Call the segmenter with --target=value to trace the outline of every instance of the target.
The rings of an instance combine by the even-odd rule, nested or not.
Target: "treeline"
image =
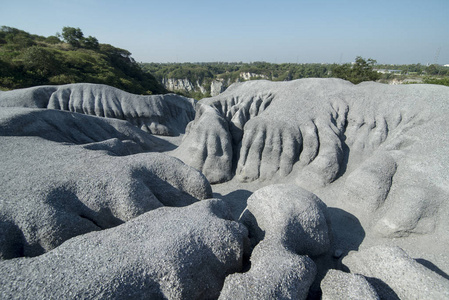
[[[304,78],[320,78],[335,77],[342,78],[356,83],[369,80],[377,80],[379,77],[378,72],[372,71],[376,61],[371,59],[366,60],[357,56],[355,64],[346,64],[342,65],[334,64],[320,64],[316,63],[298,64],[288,63],[280,64],[276,64],[264,62],[242,63],[180,63],[145,63],[141,64],[143,69],[151,73],[161,82],[164,78],[181,79],[187,79],[191,81],[200,83],[214,79],[221,79],[233,82],[246,80],[240,75],[244,73],[255,75],[251,79],[266,79],[274,81],[286,81]]]
[[[292,64],[288,63],[282,64],[275,64],[264,62],[243,63],[239,62],[230,63],[224,62],[214,62],[210,63],[145,63],[141,64],[143,69],[151,73],[161,82],[164,78],[182,79],[186,78],[193,82],[199,81],[201,84],[204,80],[219,79],[229,80],[233,82],[243,80],[240,75],[243,73],[251,73],[261,75],[255,77],[276,81],[281,81],[312,77],[327,77],[331,69],[331,65],[319,64]]]
[[[449,68],[447,67],[435,64],[427,65],[418,64],[398,65],[389,65],[377,64],[376,69],[400,71],[400,74],[405,75],[422,75],[445,76],[449,76]]]
[[[85,37],[80,28],[66,27],[62,28],[62,34],[46,37],[31,34],[13,27],[1,26],[0,31],[0,88],[5,90],[29,87],[39,85],[54,85],[84,82],[106,84],[136,94],[159,94],[168,92],[149,72],[144,72],[131,56],[129,51],[106,44],[99,43],[94,36]]]

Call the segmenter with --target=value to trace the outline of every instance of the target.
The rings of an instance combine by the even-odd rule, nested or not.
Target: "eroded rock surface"
[[[316,256],[324,253],[328,251],[330,244],[330,228],[329,219],[326,205],[315,195],[297,186],[293,185],[277,184],[279,185],[270,185],[260,189],[253,193],[249,198],[247,203],[247,207],[239,220],[249,228],[254,245],[262,240],[269,240],[271,243],[278,244],[294,253],[302,255]]]
[[[82,83],[57,86],[42,86],[4,92],[0,92],[0,106],[7,107],[47,108],[67,111],[96,116],[126,120],[142,130],[153,134],[164,135],[178,135],[184,132],[186,126],[194,117],[194,100],[173,94],[144,96],[131,94],[106,85]]]
[[[327,273],[321,283],[322,292],[323,294],[321,299],[326,300],[356,300],[360,299],[373,300],[378,300],[380,299],[376,291],[363,276],[357,274],[347,273],[337,270],[330,269]]]
[[[64,299],[210,299],[218,297],[226,275],[241,269],[245,241],[247,234],[246,228],[242,225],[229,220],[225,203],[219,200],[205,200],[182,209],[165,207],[146,213],[115,228],[87,234],[69,240],[54,250],[34,258],[21,258],[0,262],[0,298],[5,299],[17,298],[24,299],[47,299],[51,298]]]
[[[380,282],[378,289],[379,295],[382,298],[389,295],[382,295],[382,284],[386,284],[401,299],[444,299],[449,297],[449,281],[441,276],[420,264],[413,259],[404,251],[400,247],[380,246],[374,246],[374,247],[351,253],[343,259],[343,263],[349,268],[351,272],[361,274],[370,278],[374,278],[373,283]]]
[[[8,235],[0,246],[0,257],[5,258],[39,255],[58,246],[69,238],[95,230],[109,228],[120,224],[150,210],[164,206],[185,206],[212,196],[210,185],[204,176],[192,168],[185,165],[177,159],[158,153],[145,153],[121,157],[111,156],[104,152],[92,151],[77,145],[65,145],[45,140],[38,137],[0,137],[0,155],[2,163],[2,179],[0,183],[0,219],[1,233]]]

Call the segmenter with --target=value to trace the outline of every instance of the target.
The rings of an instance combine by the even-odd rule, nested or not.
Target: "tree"
[[[63,27],[62,32],[62,36],[65,42],[76,48],[79,48],[84,40],[84,36],[83,33],[80,28],[67,27]]]
[[[357,56],[355,61],[352,65],[348,64],[340,65],[334,65],[332,69],[332,76],[335,77],[344,79],[352,82],[353,83],[357,84],[363,81],[374,81],[380,79],[380,74],[376,71],[373,70],[374,65],[376,64],[376,60],[370,58],[366,60],[359,56]]]
[[[89,37],[84,39],[83,42],[84,47],[88,49],[94,49],[92,50],[99,49],[99,43],[97,39],[95,37],[89,36]]]

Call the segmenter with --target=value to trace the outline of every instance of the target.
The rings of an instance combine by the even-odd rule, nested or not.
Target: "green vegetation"
[[[334,65],[332,69],[332,77],[342,78],[351,82],[357,84],[364,81],[375,81],[380,79],[380,74],[374,70],[375,63],[376,65],[376,60],[370,59],[366,60],[359,56],[357,56],[354,64]]]
[[[149,72],[144,72],[131,56],[129,51],[106,44],[102,44],[94,37],[90,36],[85,38],[83,33],[79,28],[63,27],[61,35],[46,37],[30,34],[24,31],[2,25],[0,29],[0,89],[4,90],[22,88],[39,85],[77,83],[82,82],[107,84],[132,93],[141,94],[158,94],[168,92]]]
[[[264,62],[244,63],[240,62],[228,63],[224,62],[208,63],[141,63],[142,68],[156,77],[159,82],[169,79],[187,79],[194,85],[201,85],[207,92],[203,94],[198,89],[189,93],[185,91],[174,91],[186,96],[198,99],[209,96],[210,90],[210,83],[214,80],[221,80],[226,85],[245,80],[241,74],[252,74],[251,80],[258,79],[266,79],[274,81],[285,81],[303,78],[325,78],[334,77],[348,80],[356,84],[365,81],[377,81],[387,83],[395,82],[404,83],[427,83],[448,85],[449,75],[449,68],[437,65],[424,66],[420,64],[402,65],[379,65],[373,58],[365,59],[361,57],[356,57],[355,62],[350,64],[294,64],[290,63],[280,64],[275,64]]]

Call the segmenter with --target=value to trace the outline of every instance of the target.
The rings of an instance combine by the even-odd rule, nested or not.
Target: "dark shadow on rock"
[[[350,149],[346,143],[345,140],[346,140],[346,136],[344,136],[341,138],[342,150],[342,154],[339,171],[334,181],[336,180],[345,174],[345,172],[346,172],[350,154]]]
[[[245,209],[247,204],[247,200],[251,195],[253,193],[247,190],[240,189],[232,192],[226,195],[216,194],[214,192],[214,197],[221,199],[223,199],[229,205],[233,218],[237,221],[242,213]]]
[[[376,291],[378,295],[381,300],[401,300],[398,296],[390,286],[389,286],[383,281],[377,278],[367,277],[365,277],[368,282]]]
[[[365,232],[360,222],[357,217],[341,209],[332,207],[328,207],[328,210],[332,228],[333,238],[334,250],[338,252],[338,258],[342,258],[347,255],[348,251],[357,251],[360,245],[365,237]]]
[[[330,250],[325,254],[312,258],[317,266],[317,274],[314,282],[309,291],[308,300],[321,299],[322,292],[320,286],[322,280],[329,269],[335,269],[349,272],[349,269],[341,263],[342,258],[347,255],[349,251],[357,251],[365,236],[365,232],[359,220],[353,215],[341,209],[332,207],[328,207],[328,215],[330,219],[332,236],[332,242]]]
[[[418,258],[414,260],[419,263],[429,269],[443,277],[449,280],[449,275],[435,265],[431,262],[425,259],[421,258]]]
[[[23,233],[17,225],[12,222],[8,220],[0,220],[0,261],[5,259],[10,259],[24,256],[24,246],[26,243],[25,237],[24,237]]]

